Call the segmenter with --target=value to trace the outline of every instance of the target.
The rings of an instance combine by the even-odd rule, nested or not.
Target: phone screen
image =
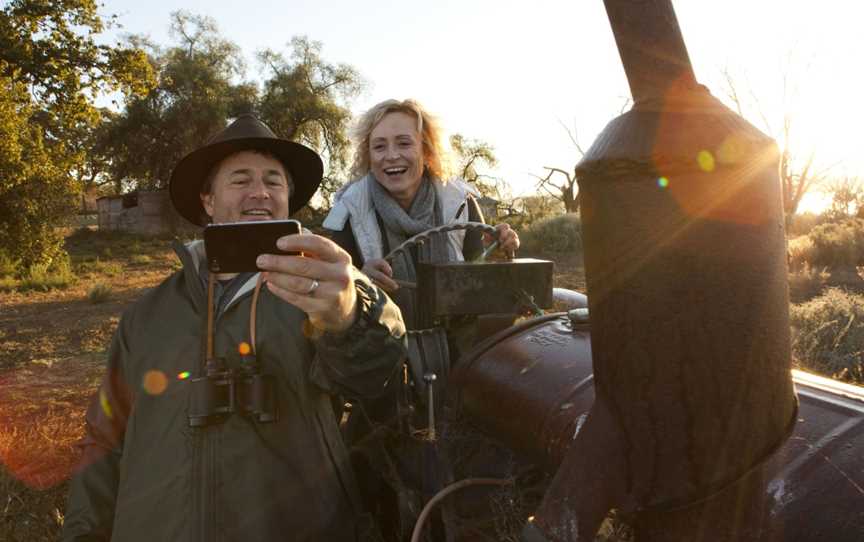
[[[295,252],[286,252],[277,248],[276,243],[281,236],[301,233],[301,224],[295,220],[273,220],[230,223],[208,225],[203,231],[209,271],[219,273],[253,272],[259,270],[256,264],[257,257],[261,254],[299,254]]]

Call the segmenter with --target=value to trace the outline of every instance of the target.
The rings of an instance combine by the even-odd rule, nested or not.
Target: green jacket
[[[363,524],[357,490],[330,402],[331,392],[359,398],[381,394],[406,351],[404,328],[399,311],[383,292],[371,286],[357,290],[363,308],[356,324],[341,335],[325,335],[314,342],[304,335],[305,314],[262,289],[257,308],[257,352],[262,371],[276,376],[278,422],[260,424],[238,413],[217,425],[191,429],[187,417],[191,377],[200,376],[205,345],[206,293],[197,271],[203,250],[199,247],[189,250],[176,246],[183,267],[126,311],[113,338],[105,377],[88,410],[82,460],[72,479],[62,540],[128,542],[357,540]],[[235,367],[239,362],[238,344],[249,339],[249,320],[254,276],[221,313],[215,323],[214,353]]]

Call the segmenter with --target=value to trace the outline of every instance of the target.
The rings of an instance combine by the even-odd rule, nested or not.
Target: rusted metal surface
[[[508,446],[550,466],[559,464],[576,434],[581,415],[586,413],[594,401],[591,355],[588,327],[584,322],[573,322],[565,315],[559,314],[532,319],[496,335],[483,342],[459,361],[451,376],[463,408],[475,424]]]
[[[569,315],[561,313],[532,319],[492,337],[463,357],[452,376],[464,412],[479,429],[508,446],[526,453],[553,472],[558,468],[577,434],[583,426],[595,397],[591,368],[590,337],[577,311]],[[792,371],[801,407],[794,433],[759,471],[766,483],[757,507],[767,511],[753,539],[768,542],[861,542],[864,537],[864,388],[843,384],[797,371]],[[711,540],[697,534],[689,540]]]
[[[663,96],[674,86],[694,86],[696,82],[689,56],[671,3],[667,0],[605,0],[605,6],[634,101],[638,102]]]

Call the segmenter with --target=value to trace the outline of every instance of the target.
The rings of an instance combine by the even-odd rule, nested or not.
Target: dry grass
[[[56,540],[62,520],[67,490],[67,481],[77,457],[74,445],[81,437],[84,411],[90,393],[95,387],[101,372],[98,355],[58,360],[57,364],[36,362],[5,372],[0,380],[3,393],[0,399],[0,502],[0,539],[14,541]]]

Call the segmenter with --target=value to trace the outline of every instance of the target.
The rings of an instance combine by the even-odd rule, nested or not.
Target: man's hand
[[[328,239],[313,234],[287,235],[279,239],[277,245],[281,250],[302,252],[305,256],[294,256],[265,254],[258,257],[257,264],[264,272],[268,288],[273,294],[303,310],[308,316],[312,325],[324,331],[339,332],[346,330],[355,322],[357,310],[357,299],[354,281],[354,271],[349,254]]]
[[[393,293],[399,288],[398,284],[392,279],[393,275],[393,270],[389,263],[383,259],[371,259],[364,264],[362,271],[365,274],[377,285],[388,293]]]

